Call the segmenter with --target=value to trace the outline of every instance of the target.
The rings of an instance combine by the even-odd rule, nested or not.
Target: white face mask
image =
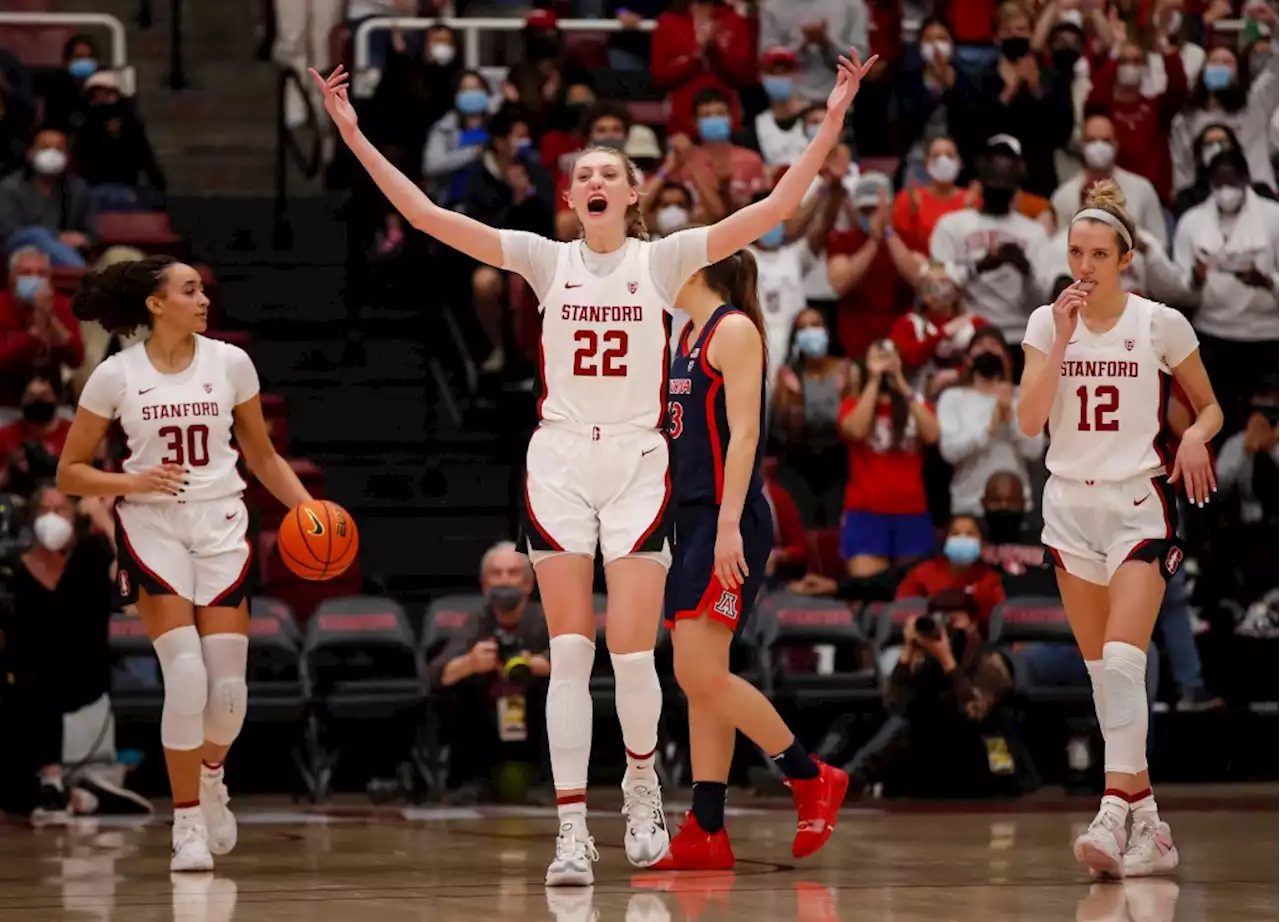
[[[926,171],[933,180],[940,183],[951,183],[955,181],[960,172],[961,164],[959,160],[948,155],[943,155],[935,158],[926,165]]]
[[[1221,213],[1233,214],[1240,210],[1245,196],[1245,190],[1238,186],[1221,186],[1213,189],[1213,198]]]
[[[32,159],[33,168],[42,175],[51,176],[60,174],[65,170],[67,162],[67,155],[62,151],[55,148],[45,148],[36,152]]]
[[[1078,9],[1069,9],[1060,11],[1058,18],[1059,23],[1069,24],[1082,29],[1084,24],[1084,19],[1083,12]]]
[[[48,512],[37,517],[33,524],[36,539],[40,545],[49,550],[57,552],[63,550],[70,541],[73,534],[73,525],[62,516],[56,513]]]
[[[446,66],[454,60],[456,54],[456,50],[452,44],[434,43],[429,45],[428,52],[431,59],[437,64],[442,66]]]
[[[951,43],[943,41],[924,42],[921,46],[921,54],[924,61],[930,64],[941,64],[950,60],[953,51]]]
[[[1134,64],[1122,64],[1117,67],[1117,81],[1120,85],[1132,88],[1141,85],[1143,77],[1143,66]]]
[[[1111,142],[1103,140],[1093,140],[1085,143],[1082,150],[1084,162],[1089,169],[1100,171],[1109,169],[1114,163],[1117,148]]]
[[[678,205],[668,205],[661,208],[656,212],[655,219],[656,228],[661,235],[667,235],[689,223],[689,212],[684,208]]]
[[[1181,11],[1174,10],[1169,16],[1167,23],[1167,34],[1170,36],[1176,36],[1181,30],[1183,22],[1183,16]]]

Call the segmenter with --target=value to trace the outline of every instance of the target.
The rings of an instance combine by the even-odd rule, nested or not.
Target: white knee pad
[[[167,632],[154,640],[154,648],[162,671],[164,686],[164,697],[161,722],[161,742],[166,749],[188,751],[200,748],[204,740],[203,716],[208,694],[208,679],[199,635],[194,625],[187,625]]]
[[[657,745],[657,730],[662,708],[662,691],[656,668],[653,650],[622,654],[610,654],[615,676],[615,704],[626,750],[635,757],[643,757],[653,752]]]
[[[1147,656],[1143,651],[1128,643],[1113,641],[1105,643],[1103,650],[1103,667],[1104,703],[1102,713],[1105,748],[1105,771],[1135,774],[1147,770],[1146,746],[1149,717],[1147,704],[1146,675]]]
[[[1090,682],[1098,725],[1100,730],[1105,730],[1106,723],[1104,715],[1105,708],[1104,663],[1102,659],[1084,661]]]
[[[586,787],[592,734],[593,708],[589,687],[589,682],[595,655],[595,644],[590,638],[576,634],[566,634],[550,639],[551,672],[546,703],[547,731],[554,784],[557,790],[576,790]]]
[[[208,676],[208,697],[204,713],[204,739],[219,745],[230,745],[237,737],[243,725],[247,708],[247,686],[245,680],[247,661],[248,637],[238,634],[213,634],[200,638]]]

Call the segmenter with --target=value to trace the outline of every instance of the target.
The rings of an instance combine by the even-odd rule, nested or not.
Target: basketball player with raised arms
[[[222,765],[245,719],[248,616],[245,580],[251,557],[234,437],[250,471],[288,508],[311,499],[287,463],[274,451],[262,412],[257,372],[242,349],[205,336],[208,304],[198,273],[190,266],[162,255],[87,274],[73,300],[74,314],[124,336],[143,326],[150,332],[146,339],[104,360],[86,382],[58,464],[57,487],[70,495],[119,497],[115,512],[121,594],[133,602],[154,646],[165,686],[160,731],[174,804],[171,871],[210,871],[214,856],[228,853],[237,841],[237,825],[228,805]],[[92,462],[112,422],[119,420],[129,451],[120,473],[101,471]]]
[[[1049,426],[1048,480],[1043,493],[1044,543],[1053,556],[1063,604],[1090,676],[1096,712],[1104,736],[1106,787],[1099,813],[1074,845],[1075,856],[1097,876],[1140,876],[1171,871],[1179,862],[1168,825],[1160,821],[1149,778],[1147,758],[1148,705],[1145,680],[1149,642],[1167,583],[1184,559],[1177,535],[1175,484],[1181,482],[1189,500],[1202,507],[1216,487],[1208,444],[1222,426],[1222,415],[1206,373],[1192,327],[1180,312],[1124,291],[1120,277],[1131,261],[1137,233],[1118,186],[1107,180],[1093,186],[1069,227],[1068,260],[1075,280],[1053,303],[1032,312],[1024,339],[1026,360],[1017,412],[1020,429],[1030,437]],[[1182,437],[1175,458],[1169,455],[1164,430],[1171,375],[1185,393],[1196,419]]]
[[[556,852],[546,874],[547,885],[590,885],[598,853],[587,828],[585,803],[593,712],[589,681],[594,661],[593,560],[598,548],[603,557],[608,595],[606,635],[616,682],[616,706],[628,762],[623,784],[626,856],[635,866],[650,867],[663,857],[669,843],[655,764],[662,696],[653,656],[670,558],[671,476],[666,420],[671,315],[678,291],[693,273],[736,252],[794,213],[841,131],[846,113],[873,59],[864,65],[854,51],[841,60],[822,129],[768,197],[707,228],[689,229],[650,243],[640,210],[637,169],[622,152],[592,146],[577,156],[566,198],[584,227],[584,238],[567,243],[491,227],[435,204],[363,137],[347,95],[347,75],[340,66],[327,80],[311,71],[341,136],[387,198],[412,226],[483,263],[522,274],[538,296],[541,315],[539,424],[527,449],[525,545],[536,571],[549,631],[551,667],[546,721],[559,818]]]
[[[693,787],[692,810],[657,868],[676,870],[719,870],[733,868],[735,860],[724,824],[725,794],[738,729],[772,757],[789,780],[799,816],[792,852],[796,858],[813,854],[829,839],[849,782],[842,770],[813,761],[766,697],[746,681],[730,672],[730,643],[749,617],[761,587],[773,542],[773,517],[763,489],[762,471],[766,356],[755,259],[746,249],[697,272],[683,287],[677,303],[691,318],[681,335],[670,373],[670,433],[677,476],[674,492],[677,505],[673,559],[666,590],[666,619],[672,627],[675,673],[688,701]]]

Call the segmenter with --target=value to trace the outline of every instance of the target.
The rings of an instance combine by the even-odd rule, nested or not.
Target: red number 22
[[[609,330],[598,336],[595,330],[583,329],[574,333],[574,341],[577,346],[574,357],[574,374],[578,376],[604,376],[617,377],[626,376],[626,365],[621,360],[626,356],[628,349],[628,334],[621,330]],[[605,347],[597,364],[596,358],[602,341]]]

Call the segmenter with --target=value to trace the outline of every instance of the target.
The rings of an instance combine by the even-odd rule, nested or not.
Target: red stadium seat
[[[647,101],[639,100],[626,103],[629,114],[634,122],[656,127],[664,126],[667,121],[671,107],[667,100],[657,101]]]
[[[86,270],[82,268],[66,267],[53,267],[52,272],[52,283],[56,293],[70,297],[76,292],[84,275]]]
[[[166,253],[178,256],[183,250],[182,240],[171,228],[169,216],[166,212],[137,212],[133,213],[102,213],[98,219],[100,244],[103,248],[114,245],[132,246],[150,253]]]
[[[258,510],[260,514],[260,524],[263,529],[277,529],[287,511],[256,478],[249,473],[244,498],[247,505]],[[289,464],[304,486],[314,498],[323,498],[325,494],[323,472],[317,465],[307,459],[289,458]]]
[[[27,67],[63,67],[63,50],[67,41],[81,30],[73,26],[41,24],[25,24],[5,23],[0,25],[0,46],[11,50]],[[33,7],[18,0],[17,10],[12,7],[15,0],[5,0],[4,12],[44,12],[48,7],[42,3]]]
[[[308,581],[294,575],[285,565],[276,548],[277,532],[265,530],[259,534],[257,547],[259,571],[264,589],[264,594],[279,599],[289,605],[295,613],[300,627],[304,627],[308,619],[320,604],[327,599],[361,594],[363,579],[358,557],[348,570],[334,579],[325,581]]]
[[[846,566],[840,551],[840,529],[819,529],[806,532],[806,539],[809,555],[809,570],[838,580],[846,576]]]
[[[608,67],[607,44],[607,34],[602,32],[567,31],[563,33],[564,49],[571,64],[580,68],[595,68],[602,69]]]

